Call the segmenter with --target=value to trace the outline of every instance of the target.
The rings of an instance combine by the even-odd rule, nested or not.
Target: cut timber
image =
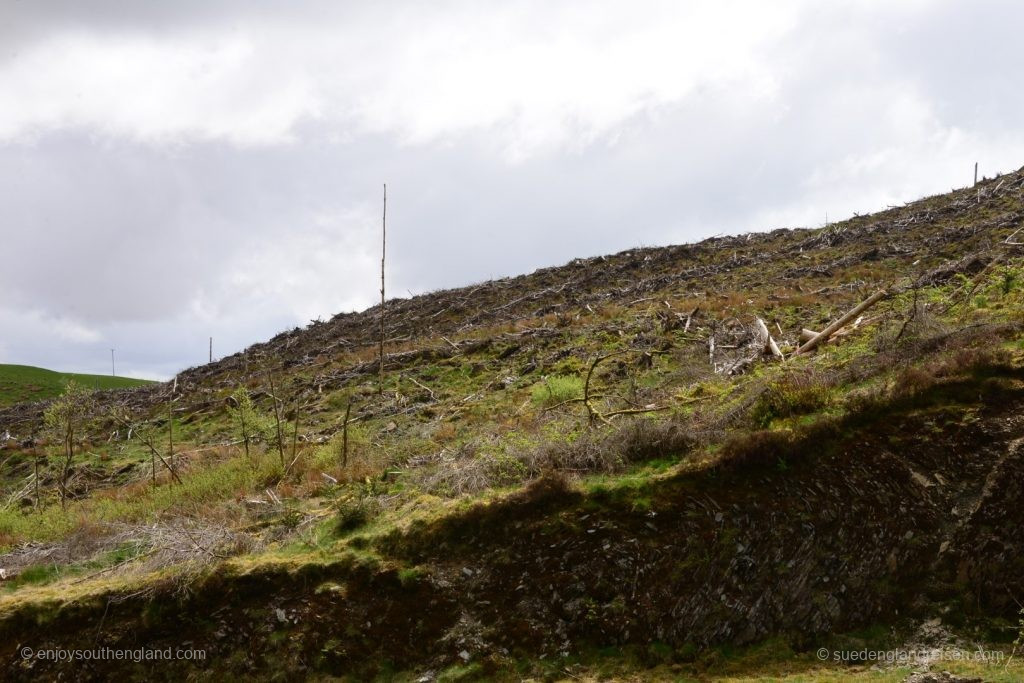
[[[819,333],[813,330],[805,328],[801,330],[801,333],[799,339],[801,343],[807,342],[816,337]]]
[[[769,352],[773,357],[782,359],[783,355],[777,344],[771,335],[766,325],[762,319],[757,318],[755,324],[758,333],[764,344],[763,352]]]
[[[888,290],[880,290],[864,301],[846,313],[796,350],[792,355],[797,355],[804,353],[813,349],[821,343],[828,340],[828,338],[841,328],[856,318],[863,312],[885,297],[889,294]]]

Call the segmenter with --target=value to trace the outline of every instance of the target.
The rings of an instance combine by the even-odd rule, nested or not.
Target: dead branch
[[[699,310],[699,306],[695,306],[694,309],[687,314],[686,319],[683,330],[684,335],[689,330],[692,320]]]
[[[566,405],[574,403],[580,403],[586,400],[582,397],[577,397],[560,402],[544,409],[542,412],[549,412]],[[599,394],[591,394],[590,398],[601,398],[605,395]]]
[[[605,413],[603,417],[609,420],[619,415],[634,414],[638,414],[663,411],[671,408],[671,406],[660,406],[662,407],[657,407],[633,409],[626,409],[613,411]]]
[[[409,375],[405,375],[412,383],[421,388],[429,392],[431,400],[436,400],[436,396],[433,390],[427,386],[418,381],[413,377]]]

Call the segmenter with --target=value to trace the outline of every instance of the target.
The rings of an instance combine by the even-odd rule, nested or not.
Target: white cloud
[[[78,127],[111,136],[126,136],[153,143],[201,140],[225,140],[237,145],[282,143],[291,140],[292,129],[302,117],[315,115],[317,102],[310,83],[294,72],[276,83],[272,94],[263,89],[255,69],[268,66],[254,59],[254,46],[244,37],[228,33],[213,36],[192,34],[179,39],[129,35],[101,36],[77,31],[49,38],[29,48],[0,70],[0,99],[19,104],[0,110],[0,139],[32,138],[47,131]]]
[[[67,29],[27,47],[0,68],[0,100],[19,104],[0,110],[0,140],[28,140],[47,131],[78,128],[155,144],[221,140],[240,146],[287,144],[304,121],[324,120],[341,135],[353,131],[393,134],[410,144],[423,144],[474,130],[490,130],[506,157],[519,160],[537,153],[592,143],[636,115],[675,102],[703,88],[728,88],[756,97],[771,96],[776,78],[763,66],[761,52],[789,32],[797,21],[796,3],[720,2],[651,2],[641,6],[618,2],[600,6],[515,3],[481,11],[478,3],[451,4],[443,11],[410,4],[397,13],[381,5],[376,12],[336,16],[323,24],[255,15],[227,24],[201,29],[185,27],[173,32],[95,32]]]
[[[202,294],[196,301],[197,307],[210,315],[219,316],[247,306],[272,307],[304,322],[321,317],[325,319],[338,312],[364,307],[379,283],[379,248],[379,218],[367,206],[340,211],[319,213],[311,217],[302,230],[284,230],[250,239],[223,269],[224,273],[214,292]]]
[[[70,320],[58,318],[45,320],[45,325],[59,338],[75,343],[88,343],[100,341],[103,335],[98,331],[77,322]]]

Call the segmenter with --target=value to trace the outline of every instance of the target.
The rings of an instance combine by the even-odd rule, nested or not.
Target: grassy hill
[[[20,365],[0,364],[0,408],[22,402],[35,401],[56,397],[62,392],[67,382],[73,380],[82,385],[96,389],[115,389],[137,387],[154,383],[148,380],[137,379],[113,376],[63,373],[36,367]]]
[[[41,426],[41,406],[23,403],[0,410],[0,429],[17,437],[0,447],[0,651],[9,679],[124,676],[384,680],[686,680],[899,680],[928,666],[1005,682],[1024,679],[1023,665],[960,660],[873,668],[814,654],[975,644],[1009,655],[1024,594],[1024,548],[1014,530],[1024,528],[1024,261],[1018,233],[1024,223],[1024,171],[960,190],[815,230],[780,230],[586,259],[512,278],[387,303],[383,386],[378,382],[380,307],[285,332],[242,353],[179,374],[177,382],[97,395],[60,499],[62,469]],[[208,653],[205,663],[27,662],[18,647],[180,647],[185,640]],[[877,301],[814,350],[797,354],[805,329],[820,331],[877,291]],[[785,358],[768,351],[766,328]]]

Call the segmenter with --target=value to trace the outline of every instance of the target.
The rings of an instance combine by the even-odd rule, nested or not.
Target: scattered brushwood
[[[451,497],[476,493],[490,488],[517,485],[534,479],[549,471],[575,476],[597,473],[620,472],[637,463],[657,458],[680,458],[707,439],[707,435],[683,419],[661,420],[637,417],[617,424],[611,429],[587,431],[573,440],[551,440],[540,443],[469,443],[452,452],[444,451],[434,458],[420,462],[412,477],[420,487],[433,494]]]
[[[666,353],[665,351],[637,349],[625,349],[596,356],[590,363],[581,388],[577,377],[564,377],[544,378],[542,385],[538,386],[533,398],[537,402],[545,404],[544,411],[553,411],[560,408],[578,403],[583,405],[586,411],[588,423],[592,428],[598,422],[609,427],[615,418],[627,415],[636,415],[667,410],[672,406],[652,404],[607,410],[599,410],[596,404],[598,400],[608,401],[614,397],[592,386],[598,365],[610,359],[634,353],[638,355],[638,362],[641,367],[652,367],[654,356]],[[619,397],[619,401],[629,402]]]
[[[516,451],[516,457],[525,464],[528,475],[536,476],[547,470],[578,474],[620,471],[633,464],[661,457],[678,459],[704,441],[704,436],[687,421],[679,419],[665,420],[634,418],[609,431],[589,432],[570,442],[548,442],[534,449]]]
[[[122,524],[113,538],[119,545],[130,544],[141,550],[137,557],[129,559],[124,568],[129,570],[128,563],[134,561],[130,571],[141,573],[152,572],[166,567],[175,566],[178,586],[186,589],[189,579],[199,574],[206,568],[233,556],[257,550],[264,545],[258,537],[217,524],[192,520],[178,519],[154,525],[131,526]]]
[[[208,566],[235,555],[258,550],[264,544],[258,537],[215,524],[180,519],[145,525],[114,523],[108,524],[84,523],[58,542],[23,544],[0,555],[0,581],[16,580],[22,575],[37,574],[49,580],[68,578],[77,584],[102,575],[121,574],[145,574],[174,566],[179,585],[186,586],[188,577],[192,577]]]
[[[595,370],[600,363],[610,358],[633,352],[640,352],[641,361],[646,361],[649,365],[653,360],[654,355],[662,352],[652,351],[624,350],[598,356],[590,363],[584,384],[583,395],[580,399],[571,399],[563,403],[581,401],[587,411],[588,422],[592,427],[597,420],[606,425],[611,425],[611,420],[621,415],[635,415],[666,410],[670,406],[658,406],[653,404],[641,407],[625,408],[603,412],[596,409],[594,401],[598,396],[591,394],[591,383]]]
[[[708,339],[708,351],[709,361],[715,373],[726,375],[740,375],[756,363],[766,358],[782,360],[783,354],[774,336],[770,333],[764,320],[758,317],[748,324],[735,317],[731,317],[720,321],[713,322]]]

